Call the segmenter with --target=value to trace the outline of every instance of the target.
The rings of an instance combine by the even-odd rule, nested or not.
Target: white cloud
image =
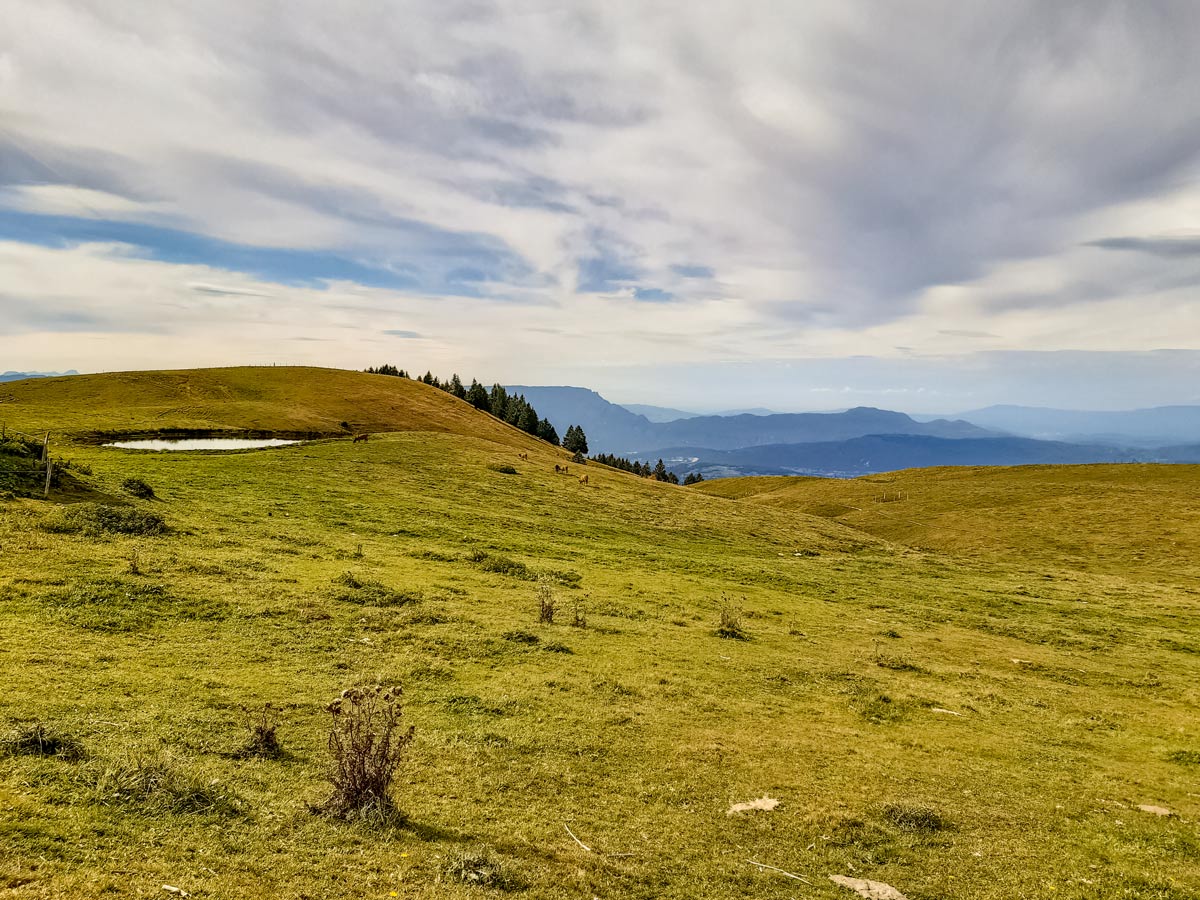
[[[403,268],[414,224],[510,248],[531,271],[484,272],[480,299],[372,289],[346,282],[298,288],[208,266],[148,262],[127,248],[96,244],[54,250],[10,243],[0,249],[0,310],[12,324],[0,339],[5,356],[29,367],[109,367],[95,335],[118,333],[140,363],[234,360],[292,336],[332,338],[294,349],[306,361],[358,365],[397,346],[384,330],[421,334],[401,348],[435,369],[479,367],[513,380],[566,380],[581,367],[868,355],[901,358],[993,350],[1140,350],[1200,347],[1200,325],[1189,298],[1200,278],[1194,259],[1103,249],[1103,239],[1189,233],[1200,210],[1200,60],[1189,45],[1200,11],[1188,2],[1089,9],[1037,3],[755,4],[716,0],[704,6],[594,0],[557,8],[529,2],[379,5],[298,2],[279,15],[258,4],[0,2],[0,210],[122,220],[188,230],[233,243],[338,253],[359,262]],[[580,261],[600,256],[621,273],[604,293],[580,291]],[[672,303],[638,303],[633,287],[672,293]],[[61,334],[42,351],[19,334]],[[713,278],[679,275],[678,266],[711,267]],[[69,346],[89,360],[55,355]]]

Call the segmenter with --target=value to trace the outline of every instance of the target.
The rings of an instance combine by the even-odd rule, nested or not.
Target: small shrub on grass
[[[229,613],[228,603],[218,599],[184,597],[177,595],[163,585],[127,577],[102,579],[92,582],[78,582],[45,598],[47,602],[63,620],[74,626],[102,632],[128,632],[144,630],[171,619],[187,619],[201,621],[223,620]]]
[[[555,612],[557,607],[554,598],[553,591],[549,585],[544,583],[539,583],[536,589],[536,594],[539,604],[539,612],[538,621],[542,624],[553,624]]]
[[[560,642],[552,642],[544,645],[543,649],[548,652],[567,654],[574,654],[570,647]]]
[[[29,458],[34,456],[34,450],[38,448],[34,445],[14,439],[8,439],[0,442],[0,455],[11,456],[21,458]]]
[[[515,630],[504,633],[503,638],[508,641],[515,643],[526,644],[535,644],[540,642],[540,638],[537,635],[525,630]]]
[[[374,824],[394,824],[404,821],[404,814],[397,808],[391,795],[391,786],[415,731],[412,726],[404,727],[400,687],[373,686],[346,690],[326,707],[333,719],[328,742],[331,763],[327,777],[334,791],[321,807],[322,811],[340,819],[363,821]]]
[[[121,487],[124,492],[139,499],[155,499],[156,495],[154,489],[145,481],[139,478],[133,477],[122,480]]]
[[[1176,750],[1167,755],[1168,760],[1179,764],[1200,766],[1200,751],[1194,750]]]
[[[897,701],[888,694],[877,692],[864,685],[855,689],[851,704],[852,708],[867,721],[879,725],[896,723],[904,719],[912,703],[905,701]]]
[[[581,602],[577,601],[572,605],[572,619],[570,623],[572,627],[583,629],[587,627],[586,613]]]
[[[904,671],[920,673],[925,673],[924,669],[903,657],[877,653],[875,657],[875,663],[879,667],[895,671]]]
[[[478,565],[481,570],[525,580],[532,580],[535,576],[525,564],[504,556],[475,549],[469,556],[470,561]]]
[[[931,833],[945,830],[950,827],[950,823],[935,810],[927,806],[909,803],[893,803],[885,806],[882,811],[883,817],[897,827],[905,830]]]
[[[39,721],[14,729],[0,739],[0,756],[32,756],[53,757],[72,761],[82,759],[86,755],[84,745],[74,736],[54,729]]]
[[[748,640],[749,636],[742,623],[742,612],[740,607],[727,598],[723,598],[716,633],[718,637],[740,640]]]
[[[517,470],[513,466],[506,464],[493,464],[488,466],[489,470],[502,474],[508,474],[513,475],[518,474]]]
[[[215,780],[208,780],[180,769],[172,758],[164,754],[146,756],[134,754],[126,759],[108,764],[97,774],[93,787],[95,801],[105,805],[117,803],[136,807],[146,812],[203,813],[228,816],[240,813],[242,804],[235,796]]]
[[[553,581],[567,587],[575,587],[581,582],[582,578],[581,574],[573,570],[561,570],[547,569],[539,572],[537,576],[542,579]]]
[[[442,872],[442,877],[448,882],[488,888],[504,891],[518,891],[524,888],[524,883],[507,870],[503,863],[485,846],[471,850],[459,851],[450,858]]]
[[[105,534],[117,534],[150,536],[163,534],[168,529],[165,520],[156,513],[131,507],[89,503],[81,503],[56,509],[42,519],[38,526],[44,531],[63,534],[80,533],[90,536],[97,536]]]
[[[249,740],[234,754],[239,758],[254,758],[277,759],[283,756],[283,748],[278,738],[277,731],[281,724],[280,711],[269,702],[260,709],[252,710],[245,706],[240,707],[245,719],[244,725],[249,733]]]
[[[333,584],[343,589],[335,591],[334,599],[353,603],[383,607],[396,606],[417,602],[423,599],[423,594],[416,590],[395,590],[375,581],[363,578],[348,570],[333,579]]]

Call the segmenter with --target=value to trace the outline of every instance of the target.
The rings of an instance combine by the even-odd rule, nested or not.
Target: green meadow
[[[86,376],[0,385],[0,418],[7,432],[49,438],[63,475],[47,501],[35,490],[0,494],[0,898],[115,897],[278,898],[854,898],[830,874],[887,882],[912,900],[1049,898],[1175,900],[1200,896],[1200,563],[1200,471],[1195,467],[1114,466],[910,471],[849,481],[741,478],[682,488],[571,460],[563,453],[416,381],[332,370],[261,368]],[[416,727],[393,792],[405,821],[348,822],[314,811],[329,795],[329,702],[347,688],[378,683],[403,687],[405,722]],[[98,436],[178,431],[307,433],[309,442],[259,451],[160,453],[102,448]],[[270,703],[281,752],[246,754],[250,726]],[[732,813],[731,806],[767,796],[776,808]],[[555,603],[553,622],[539,622],[539,601]],[[133,496],[130,478],[150,486],[153,497]]]

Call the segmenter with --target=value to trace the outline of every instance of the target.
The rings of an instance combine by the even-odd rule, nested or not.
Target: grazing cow
[[[353,439],[352,443],[367,442],[370,435],[368,433],[363,433],[359,434],[356,434]]]
[[[518,454],[519,459],[526,461],[528,461],[528,454],[523,452]]]
[[[588,484],[588,475],[585,474],[579,477],[579,484]]]
[[[555,473],[557,474],[561,473],[562,469],[558,464],[555,464],[554,469]]]
[[[569,467],[564,465],[562,468],[562,472],[565,474],[569,474]]]

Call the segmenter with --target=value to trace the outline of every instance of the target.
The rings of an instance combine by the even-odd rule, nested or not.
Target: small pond
[[[134,439],[107,443],[102,446],[124,449],[159,451],[241,450],[283,446],[300,443],[299,440],[273,438],[267,439],[241,438],[184,438],[182,439]]]

